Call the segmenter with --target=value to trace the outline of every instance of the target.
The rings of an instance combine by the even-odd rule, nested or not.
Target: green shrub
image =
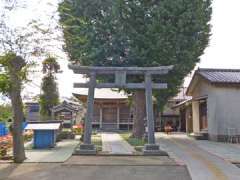
[[[75,138],[75,134],[73,132],[69,131],[61,131],[57,136],[57,141],[59,141],[63,139],[74,139]]]
[[[1,145],[0,148],[0,160],[2,156],[3,157],[7,155],[7,149],[8,149],[6,145]]]
[[[33,133],[24,133],[24,141],[31,141],[33,137]]]
[[[73,126],[73,133],[76,135],[82,135],[83,134],[83,130],[82,126]]]

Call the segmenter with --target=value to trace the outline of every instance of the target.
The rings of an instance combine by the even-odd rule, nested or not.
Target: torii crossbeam
[[[84,143],[80,145],[80,147],[77,153],[80,154],[96,154],[96,150],[93,144],[91,144],[92,122],[93,118],[94,96],[94,92],[95,88],[112,88],[135,89],[145,89],[146,103],[147,120],[148,134],[148,144],[145,145],[144,150],[144,154],[158,154],[165,155],[166,153],[160,150],[159,146],[155,144],[154,129],[154,119],[153,110],[152,93],[152,89],[167,89],[167,83],[152,83],[152,75],[161,75],[166,74],[174,67],[172,66],[148,67],[92,67],[69,64],[69,68],[72,69],[75,74],[83,74],[89,76],[89,82],[85,83],[74,83],[74,88],[88,88],[87,108],[87,112],[84,130]],[[115,79],[114,83],[96,83],[96,75],[114,75]],[[127,83],[126,78],[128,74],[133,75],[144,75],[145,79],[144,83]]]

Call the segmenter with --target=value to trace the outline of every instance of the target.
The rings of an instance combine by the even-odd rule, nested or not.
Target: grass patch
[[[70,128],[62,128],[62,132],[72,132],[72,129]]]
[[[122,133],[120,134],[122,138],[128,142],[128,143],[134,147],[136,151],[142,151],[143,146],[145,146],[143,145],[147,143],[146,142],[144,139],[140,139],[132,137],[131,138],[131,133],[127,132],[126,133]]]
[[[97,150],[98,151],[102,151],[102,141],[101,134],[93,134],[91,137],[92,144],[94,144]]]

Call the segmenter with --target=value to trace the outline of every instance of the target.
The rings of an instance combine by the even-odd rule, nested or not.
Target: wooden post
[[[87,113],[86,120],[84,124],[85,124],[84,135],[84,144],[91,144],[91,140],[92,126],[93,115],[94,103],[94,94],[96,82],[96,75],[95,73],[91,73],[90,76],[89,87],[88,91],[87,104]]]
[[[155,133],[154,126],[154,120],[153,109],[152,92],[152,83],[151,74],[147,74],[146,72],[145,77],[145,87],[146,103],[146,109],[147,119],[148,135],[148,144],[155,144],[155,140],[154,131]]]

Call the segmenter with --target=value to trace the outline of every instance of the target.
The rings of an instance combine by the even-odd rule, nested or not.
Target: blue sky
[[[201,59],[201,61],[198,65],[198,67],[211,68],[240,68],[240,13],[239,9],[240,5],[240,0],[213,0],[213,14],[211,23],[212,25],[212,34],[211,38],[210,43]],[[32,19],[37,18],[44,21],[48,21],[48,15],[52,13],[57,10],[57,6],[58,0],[35,0],[31,1],[23,0],[18,0],[19,4],[24,6],[24,8],[18,8],[9,15],[9,24],[15,26],[24,26]],[[63,73],[58,75],[58,79],[59,89],[61,97],[70,97],[73,91],[78,91],[73,89],[73,82],[84,81],[81,77],[74,75],[67,67],[68,62],[67,60],[67,56],[59,51],[58,54],[61,58],[59,60]],[[33,83],[28,84],[23,93],[24,97],[31,97],[37,94],[39,94],[40,90],[39,88],[41,80],[41,73],[36,73],[30,77],[34,80]],[[0,1],[0,12],[2,5]],[[184,84],[187,85],[188,81]]]

